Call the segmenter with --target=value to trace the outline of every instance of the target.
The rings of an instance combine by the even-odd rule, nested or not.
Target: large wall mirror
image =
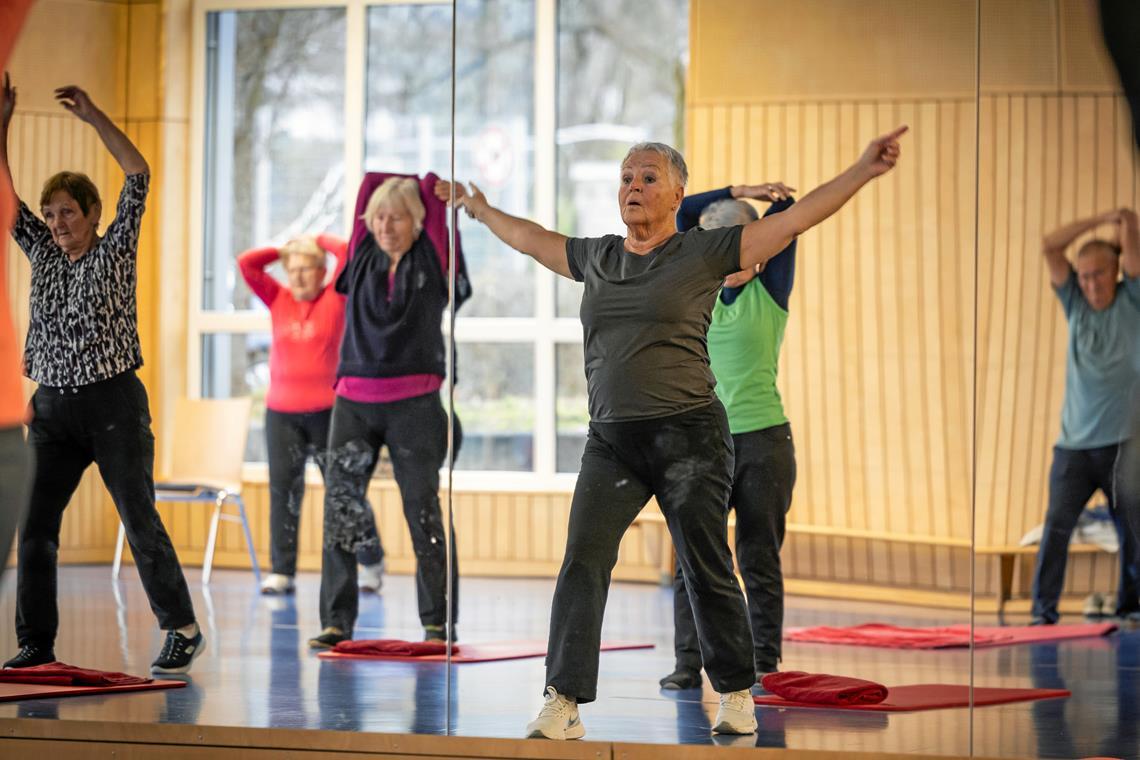
[[[207,456],[229,443],[247,531],[182,504],[159,505],[209,645],[188,686],[130,703],[84,699],[6,704],[0,719],[57,718],[60,726],[157,723],[237,729],[304,729],[318,750],[432,754],[438,737],[461,737],[464,752],[648,758],[731,747],[843,752],[1005,756],[1135,756],[1140,566],[1137,372],[1140,322],[1137,138],[1117,69],[1134,49],[1127,2],[1068,0],[421,0],[38,0],[9,67],[21,94],[7,146],[17,194],[28,201],[57,169],[86,169],[105,199],[118,197],[120,173],[87,127],[56,106],[53,86],[82,83],[147,156],[154,178],[139,239],[137,316],[160,474],[176,473],[187,438],[178,414],[184,400],[250,398],[248,412],[189,451]],[[119,517],[94,468],[79,483],[60,533],[60,655],[119,671],[146,671],[159,641],[130,552],[110,576]],[[305,372],[331,372],[320,415],[280,393],[284,343],[306,339],[304,319],[278,321],[274,297],[306,281],[341,294],[344,338],[292,359]],[[858,708],[798,704],[823,675],[857,680]],[[4,274],[19,330],[27,329],[31,270],[12,247]],[[524,736],[582,737],[593,744],[504,744]],[[15,573],[6,574],[0,614],[15,617]],[[0,627],[4,652],[19,648],[11,625]]]
[[[512,103],[527,108],[515,138],[501,111],[465,134],[465,99],[494,99],[461,65],[458,71],[457,153],[484,156],[456,175],[481,187],[489,204],[573,239],[627,234],[622,208],[623,160],[635,142],[667,142],[683,154],[689,173],[679,228],[695,227],[707,206],[721,200],[721,212],[781,212],[786,185],[796,200],[849,167],[872,139],[905,123],[900,163],[811,231],[730,299],[717,296],[709,342],[713,366],[733,367],[725,351],[765,351],[769,383],[730,374],[718,380],[732,429],[745,511],[728,517],[729,542],[748,555],[736,567],[758,593],[751,620],[756,668],[861,677],[891,687],[940,683],[935,699],[967,698],[967,708],[903,713],[761,708],[755,737],[712,736],[719,700],[709,675],[684,678],[698,644],[694,634],[676,650],[674,590],[677,559],[665,509],[655,497],[630,523],[614,559],[600,638],[596,702],[580,706],[587,740],[968,754],[974,449],[978,11],[976,2],[733,2],[658,0],[640,4],[522,0],[471,4],[472,18],[458,26],[457,60],[488,49],[488,65],[533,45]],[[514,638],[554,647],[547,658],[453,668],[452,732],[469,737],[516,737],[543,706],[543,687],[565,681],[557,661],[568,636],[594,636],[595,624],[561,617],[576,574],[589,561],[577,550],[563,563],[569,535],[602,543],[601,534],[577,533],[572,509],[590,508],[581,480],[597,463],[590,414],[605,413],[587,379],[602,361],[621,361],[590,346],[592,281],[547,270],[495,238],[492,225],[462,216],[460,233],[486,247],[467,255],[476,296],[457,314],[455,407],[465,433],[451,492],[460,570],[458,653]],[[894,650],[818,643],[812,637],[876,635],[866,624],[897,628]],[[909,649],[904,636],[951,628],[962,646],[944,651]],[[503,6],[534,22],[522,39],[504,45],[496,19]],[[779,410],[756,421],[739,398],[750,392],[775,400]],[[513,309],[472,308],[488,283]],[[486,696],[494,683],[513,684],[501,701]],[[607,651],[620,643],[653,644],[653,650]],[[658,387],[631,369],[623,382]],[[781,544],[782,586],[771,559]],[[711,216],[702,225],[738,224]]]
[[[979,133],[976,473],[976,618],[979,642],[999,625],[1032,632],[1028,644],[978,649],[975,656],[976,696],[996,687],[1027,687],[1057,691],[1068,696],[975,711],[974,746],[978,753],[997,756],[1077,757],[1095,755],[1129,757],[1137,754],[1135,684],[1138,556],[1128,525],[1140,491],[1128,474],[1137,350],[1135,322],[1123,315],[1135,313],[1137,262],[1130,240],[1140,188],[1132,119],[1108,46],[1137,33],[1125,3],[1059,2],[982,2]],[[1136,50],[1134,41],[1117,50]]]

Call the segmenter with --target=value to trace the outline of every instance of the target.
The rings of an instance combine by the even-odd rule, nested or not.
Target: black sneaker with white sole
[[[188,672],[194,659],[201,654],[205,647],[205,640],[200,629],[195,636],[189,638],[181,634],[176,630],[169,630],[164,645],[158,657],[151,665],[151,672],[156,673],[179,674]]]
[[[17,654],[2,665],[4,669],[15,669],[47,664],[55,661],[53,647],[34,644],[24,644]]]

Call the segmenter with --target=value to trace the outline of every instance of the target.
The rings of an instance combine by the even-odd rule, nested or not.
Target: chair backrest
[[[175,412],[171,465],[171,470],[161,478],[169,482],[194,483],[226,488],[237,493],[240,489],[252,399],[245,397],[226,399],[178,399]]]

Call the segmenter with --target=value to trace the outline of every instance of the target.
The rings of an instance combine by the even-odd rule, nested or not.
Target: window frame
[[[201,303],[205,244],[206,117],[207,89],[206,40],[208,15],[213,12],[331,8],[345,8],[344,157],[345,172],[344,229],[351,229],[355,197],[364,167],[368,12],[373,7],[393,5],[451,5],[451,0],[193,0],[192,37],[189,205],[189,243],[186,386],[189,397],[199,398],[202,390],[202,337],[211,334],[269,332],[271,328],[269,313],[251,310],[231,311],[206,310]],[[534,470],[527,472],[454,470],[453,485],[464,490],[513,491],[571,491],[577,474],[556,472],[556,344],[583,342],[579,320],[556,316],[556,275],[537,264],[533,267],[535,310],[531,317],[456,317],[455,338],[457,343],[530,343],[534,352]],[[556,161],[558,0],[532,0],[535,14],[534,107],[534,219],[552,230],[556,223]],[[264,482],[268,475],[266,463],[246,462],[242,477],[248,481]],[[315,466],[307,475],[319,482]]]

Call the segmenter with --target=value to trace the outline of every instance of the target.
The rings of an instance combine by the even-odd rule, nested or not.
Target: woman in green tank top
[[[794,277],[796,241],[760,267],[730,276],[716,301],[708,334],[708,348],[718,396],[726,408],[735,451],[733,486],[730,504],[736,511],[736,557],[745,586],[758,676],[776,671],[781,652],[783,609],[783,583],[779,552],[785,535],[785,521],[796,477],[796,463],[791,431],[776,384],[779,354],[788,317],[788,301]],[[739,186],[686,197],[677,218],[681,231],[692,227],[694,217],[706,229],[747,223],[758,217],[753,206],[734,198],[747,197],[775,201],[767,213],[778,213],[793,203],[784,185]],[[660,681],[666,690],[700,687],[702,662],[693,614],[679,565],[674,578],[675,670]]]

